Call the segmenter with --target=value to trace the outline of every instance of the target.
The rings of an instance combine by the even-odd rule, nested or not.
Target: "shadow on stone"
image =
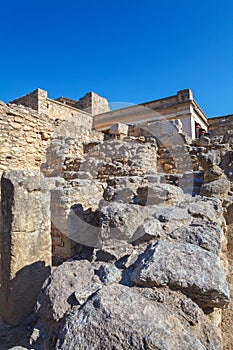
[[[13,326],[17,326],[26,319],[34,310],[35,305],[42,286],[45,280],[49,275],[51,271],[50,265],[46,267],[44,261],[39,261],[32,264],[26,266],[17,272],[15,278],[8,281],[3,281],[0,291],[1,298],[0,309],[0,313],[3,320],[7,323]]]

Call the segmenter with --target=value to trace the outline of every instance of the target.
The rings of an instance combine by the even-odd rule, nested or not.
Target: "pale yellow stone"
[[[14,122],[10,122],[10,124],[9,125],[13,127],[15,129],[21,129],[22,128],[22,124]]]

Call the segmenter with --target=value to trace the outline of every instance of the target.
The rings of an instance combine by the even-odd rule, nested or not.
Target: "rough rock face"
[[[109,287],[105,287],[97,293],[93,294],[81,309],[76,308],[68,317],[66,322],[60,334],[60,338],[57,342],[56,349],[99,349],[127,349],[131,350],[135,349],[165,349],[170,350],[177,349],[204,350],[205,348],[198,338],[189,334],[183,327],[180,321],[174,316],[170,315],[167,309],[159,303],[155,303],[151,302],[140,294],[137,290],[120,285],[114,285]]]
[[[111,264],[90,263],[86,261],[75,261],[65,263],[56,269],[45,284],[39,299],[39,319],[31,337],[31,346],[35,349],[111,349],[115,348],[124,349],[186,349],[221,349],[221,342],[218,332],[209,318],[198,305],[179,291],[172,290],[166,287],[150,287],[140,288],[134,287],[123,278],[124,274],[130,273],[131,268],[126,270],[118,269]]]
[[[226,256],[228,233],[228,246],[232,247],[233,202],[231,132],[219,141],[206,136],[193,141],[180,134],[178,138],[167,135],[166,146],[154,138],[146,135],[103,142],[103,134],[81,128],[78,136],[73,123],[62,129],[63,137],[59,133],[52,139],[47,151],[47,162],[42,166],[51,195],[53,262],[58,265],[67,258],[72,258],[55,268],[42,287],[33,320],[17,327],[14,334],[16,341],[6,341],[10,333],[4,325],[0,334],[0,343],[4,350],[17,344],[33,350],[77,349],[189,349],[222,350],[221,315],[224,314],[224,350],[232,350],[231,332],[226,325],[230,323],[233,307],[229,302],[229,291],[225,276],[229,268],[229,286],[232,290],[232,253],[228,251],[228,262]],[[1,263],[9,268],[9,257],[14,264],[10,266],[17,278],[23,276],[21,282],[27,280],[28,284],[18,284],[9,276],[8,285],[4,279],[1,289],[7,287],[10,292],[8,302],[14,304],[12,309],[18,320],[33,310],[33,303],[29,304],[23,294],[32,295],[35,303],[37,288],[37,271],[43,277],[40,286],[47,275],[41,274],[41,269],[16,270],[20,260],[34,263],[31,258],[45,260],[43,248],[51,259],[50,233],[49,206],[49,192],[30,179],[7,175],[10,185],[3,188],[3,236],[12,239],[12,250]],[[23,201],[27,206],[27,211],[18,216]],[[35,239],[37,250],[33,244],[24,244],[29,237]],[[9,208],[13,210],[12,220],[8,220]],[[19,288],[20,303],[16,291],[12,286]],[[19,341],[24,331],[28,338]],[[40,195],[44,196],[44,207]]]
[[[139,258],[138,265],[133,271],[131,277],[131,281],[135,284],[141,286],[157,286],[155,287],[166,286],[183,291],[187,295],[196,301],[200,305],[207,307],[221,307],[229,303],[229,293],[224,273],[219,260],[215,254],[206,251],[194,245],[188,244],[174,243],[163,241],[159,241],[148,248],[144,254]]]
[[[217,195],[220,196],[226,196],[230,190],[230,182],[226,179],[218,179],[220,180],[216,180],[209,183],[204,184],[201,189],[201,194],[204,196],[208,196],[208,197]]]
[[[223,268],[224,264],[221,253],[221,248],[224,241],[222,230],[225,226],[221,204],[219,199],[183,196],[173,205],[152,205],[148,206],[110,201],[102,203],[98,210],[99,225],[97,234],[104,233],[109,238],[110,246],[104,243],[102,248],[94,247],[89,261],[81,260],[66,262],[56,268],[44,284],[38,301],[37,310],[38,321],[31,336],[31,345],[35,350],[54,349],[150,349],[196,349],[221,350],[221,334],[219,326],[221,321],[221,309],[229,304],[229,293]]]
[[[84,260],[82,261],[77,261],[67,262],[55,269],[53,273],[44,285],[38,301],[38,313],[40,317],[50,320],[59,321],[70,308],[73,303],[79,303],[79,299],[78,295],[79,291],[82,291],[82,298],[83,302],[93,293],[100,288],[101,282],[94,272],[94,268],[89,261]],[[84,291],[86,291],[86,298],[84,298]],[[75,296],[73,294],[75,290]]]

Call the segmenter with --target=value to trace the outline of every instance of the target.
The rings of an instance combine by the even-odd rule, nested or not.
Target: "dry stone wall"
[[[33,109],[27,108],[21,105],[11,104],[7,105],[2,102],[0,104],[0,171],[11,169],[31,169],[40,167],[41,163],[52,136],[55,137],[62,135],[72,136],[83,142],[91,140],[99,140],[103,139],[102,133],[91,131],[92,125],[92,117],[82,112],[70,113],[65,113],[67,106],[60,103],[56,111],[57,102],[51,101],[54,113],[44,114],[46,113],[39,113]],[[70,123],[65,123],[68,117]]]
[[[74,107],[85,111],[93,116],[96,115],[104,113],[110,111],[107,99],[104,98],[92,92],[87,93],[87,94],[74,104]]]
[[[48,116],[40,115],[35,111],[21,106],[11,105],[8,106],[2,103],[0,105],[0,131],[1,135],[0,142],[1,142],[0,149],[0,170],[17,169],[29,169],[38,168],[43,157],[47,144],[47,142],[55,127],[54,121],[49,118]]]

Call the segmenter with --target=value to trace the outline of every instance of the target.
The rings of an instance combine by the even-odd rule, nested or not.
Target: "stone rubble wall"
[[[93,119],[92,119],[91,115],[86,112],[73,107],[67,104],[62,103],[58,101],[48,98],[47,91],[40,89],[36,89],[36,90],[26,95],[12,101],[12,104],[22,105],[36,110],[39,114],[44,113],[48,115],[52,119],[57,121],[61,120],[63,121],[73,117],[77,117],[80,121],[80,125],[84,126],[88,128],[92,128]]]
[[[38,168],[44,158],[44,155],[49,144],[49,139],[54,135],[74,134],[76,138],[83,141],[87,141],[93,138],[99,140],[103,139],[102,134],[91,130],[92,126],[92,117],[82,112],[76,112],[72,117],[70,113],[65,113],[62,108],[67,109],[65,105],[58,108],[58,114],[55,107],[58,102],[51,101],[51,107],[54,111],[54,114],[50,113],[48,114],[42,113],[38,114],[35,110],[20,105],[12,104],[7,105],[1,102],[0,107],[0,171],[11,169],[31,169]],[[65,121],[68,117],[70,119],[68,126]]]
[[[53,254],[54,262],[58,262],[63,261],[73,256],[78,244],[67,239],[69,230],[67,226],[67,221],[70,214],[70,209],[73,204],[81,204],[84,210],[91,208],[95,211],[98,207],[99,203],[103,197],[103,193],[106,186],[106,181],[109,177],[120,176],[135,176],[149,174],[156,174],[157,170],[157,146],[153,143],[132,140],[122,141],[118,140],[102,141],[100,139],[101,134],[97,132],[80,129],[79,133],[73,137],[60,136],[52,138],[46,154],[46,161],[40,168],[46,177],[59,177],[63,179],[58,181],[56,186],[51,189],[51,211],[53,224],[51,233],[53,242]],[[87,142],[88,139],[93,142]]]
[[[17,169],[29,169],[38,168],[43,157],[47,144],[49,138],[55,128],[54,121],[47,116],[41,116],[32,110],[21,106],[0,104],[0,130],[1,134],[0,143],[1,141],[0,150],[0,170]]]
[[[233,148],[231,140],[232,124],[222,137],[205,135],[196,140],[191,140],[181,133],[165,132],[157,137],[146,133],[126,137],[122,140],[113,139],[105,140],[102,133],[91,130],[74,116],[66,121],[55,123],[54,118],[48,120],[48,116],[21,106],[0,104],[1,116],[0,123],[10,154],[3,152],[2,171],[10,168],[37,167],[45,175],[48,188],[42,190],[36,180],[38,176],[31,172],[5,172],[2,178],[2,214],[1,221],[2,233],[1,248],[2,252],[1,287],[2,296],[10,295],[8,301],[3,303],[7,309],[2,311],[7,322],[14,324],[21,322],[24,306],[21,296],[25,290],[21,283],[32,270],[25,265],[34,267],[35,260],[45,262],[45,266],[56,265],[73,258],[90,260],[92,264],[107,263],[116,268],[127,288],[132,286],[155,290],[160,289],[162,299],[168,301],[168,306],[172,309],[172,301],[177,295],[173,289],[174,285],[180,293],[177,311],[183,305],[189,305],[182,315],[178,313],[176,317],[184,323],[188,333],[194,335],[209,350],[212,342],[217,350],[221,349],[221,308],[228,304],[230,298],[224,276],[232,270],[230,253],[228,268],[227,249],[231,248],[231,231],[227,225],[232,225],[233,199]],[[227,320],[232,317],[233,306],[231,301],[229,308],[223,312],[223,340],[226,345],[226,350],[230,349],[231,333],[225,326]],[[156,262],[158,269],[155,276],[145,264],[149,260]],[[20,148],[16,154],[12,146],[24,141],[33,147]],[[156,253],[166,262],[166,252],[170,257],[169,264],[161,262]],[[180,253],[185,256],[185,264],[179,260]],[[44,267],[43,262],[35,272],[35,276]],[[46,315],[42,312],[40,316],[46,325]],[[18,300],[15,296],[14,288],[20,291]],[[86,292],[81,291],[81,299],[85,301]],[[33,308],[30,302],[30,308],[24,307],[27,314]],[[31,135],[24,129],[29,123]],[[25,245],[25,241],[32,239],[30,244]],[[179,266],[179,275],[174,267]],[[22,213],[22,202],[26,211]],[[206,278],[198,278],[204,273]],[[34,160],[39,153],[40,159]],[[31,298],[35,303],[35,294]],[[212,276],[213,268],[216,274]],[[149,248],[148,243],[154,244]]]
[[[75,108],[52,99],[46,98],[40,102],[39,108],[39,112],[41,113],[45,113],[47,114],[56,121],[57,119],[62,121],[67,120],[73,118],[77,118],[78,122],[79,120],[79,125],[87,128],[90,129],[92,128],[93,119],[92,118],[89,114],[84,111],[78,110]]]
[[[26,107],[30,108],[34,110],[39,111],[39,101],[47,98],[47,92],[41,89],[36,89],[30,93],[20,97],[11,102],[13,104],[22,105]]]

